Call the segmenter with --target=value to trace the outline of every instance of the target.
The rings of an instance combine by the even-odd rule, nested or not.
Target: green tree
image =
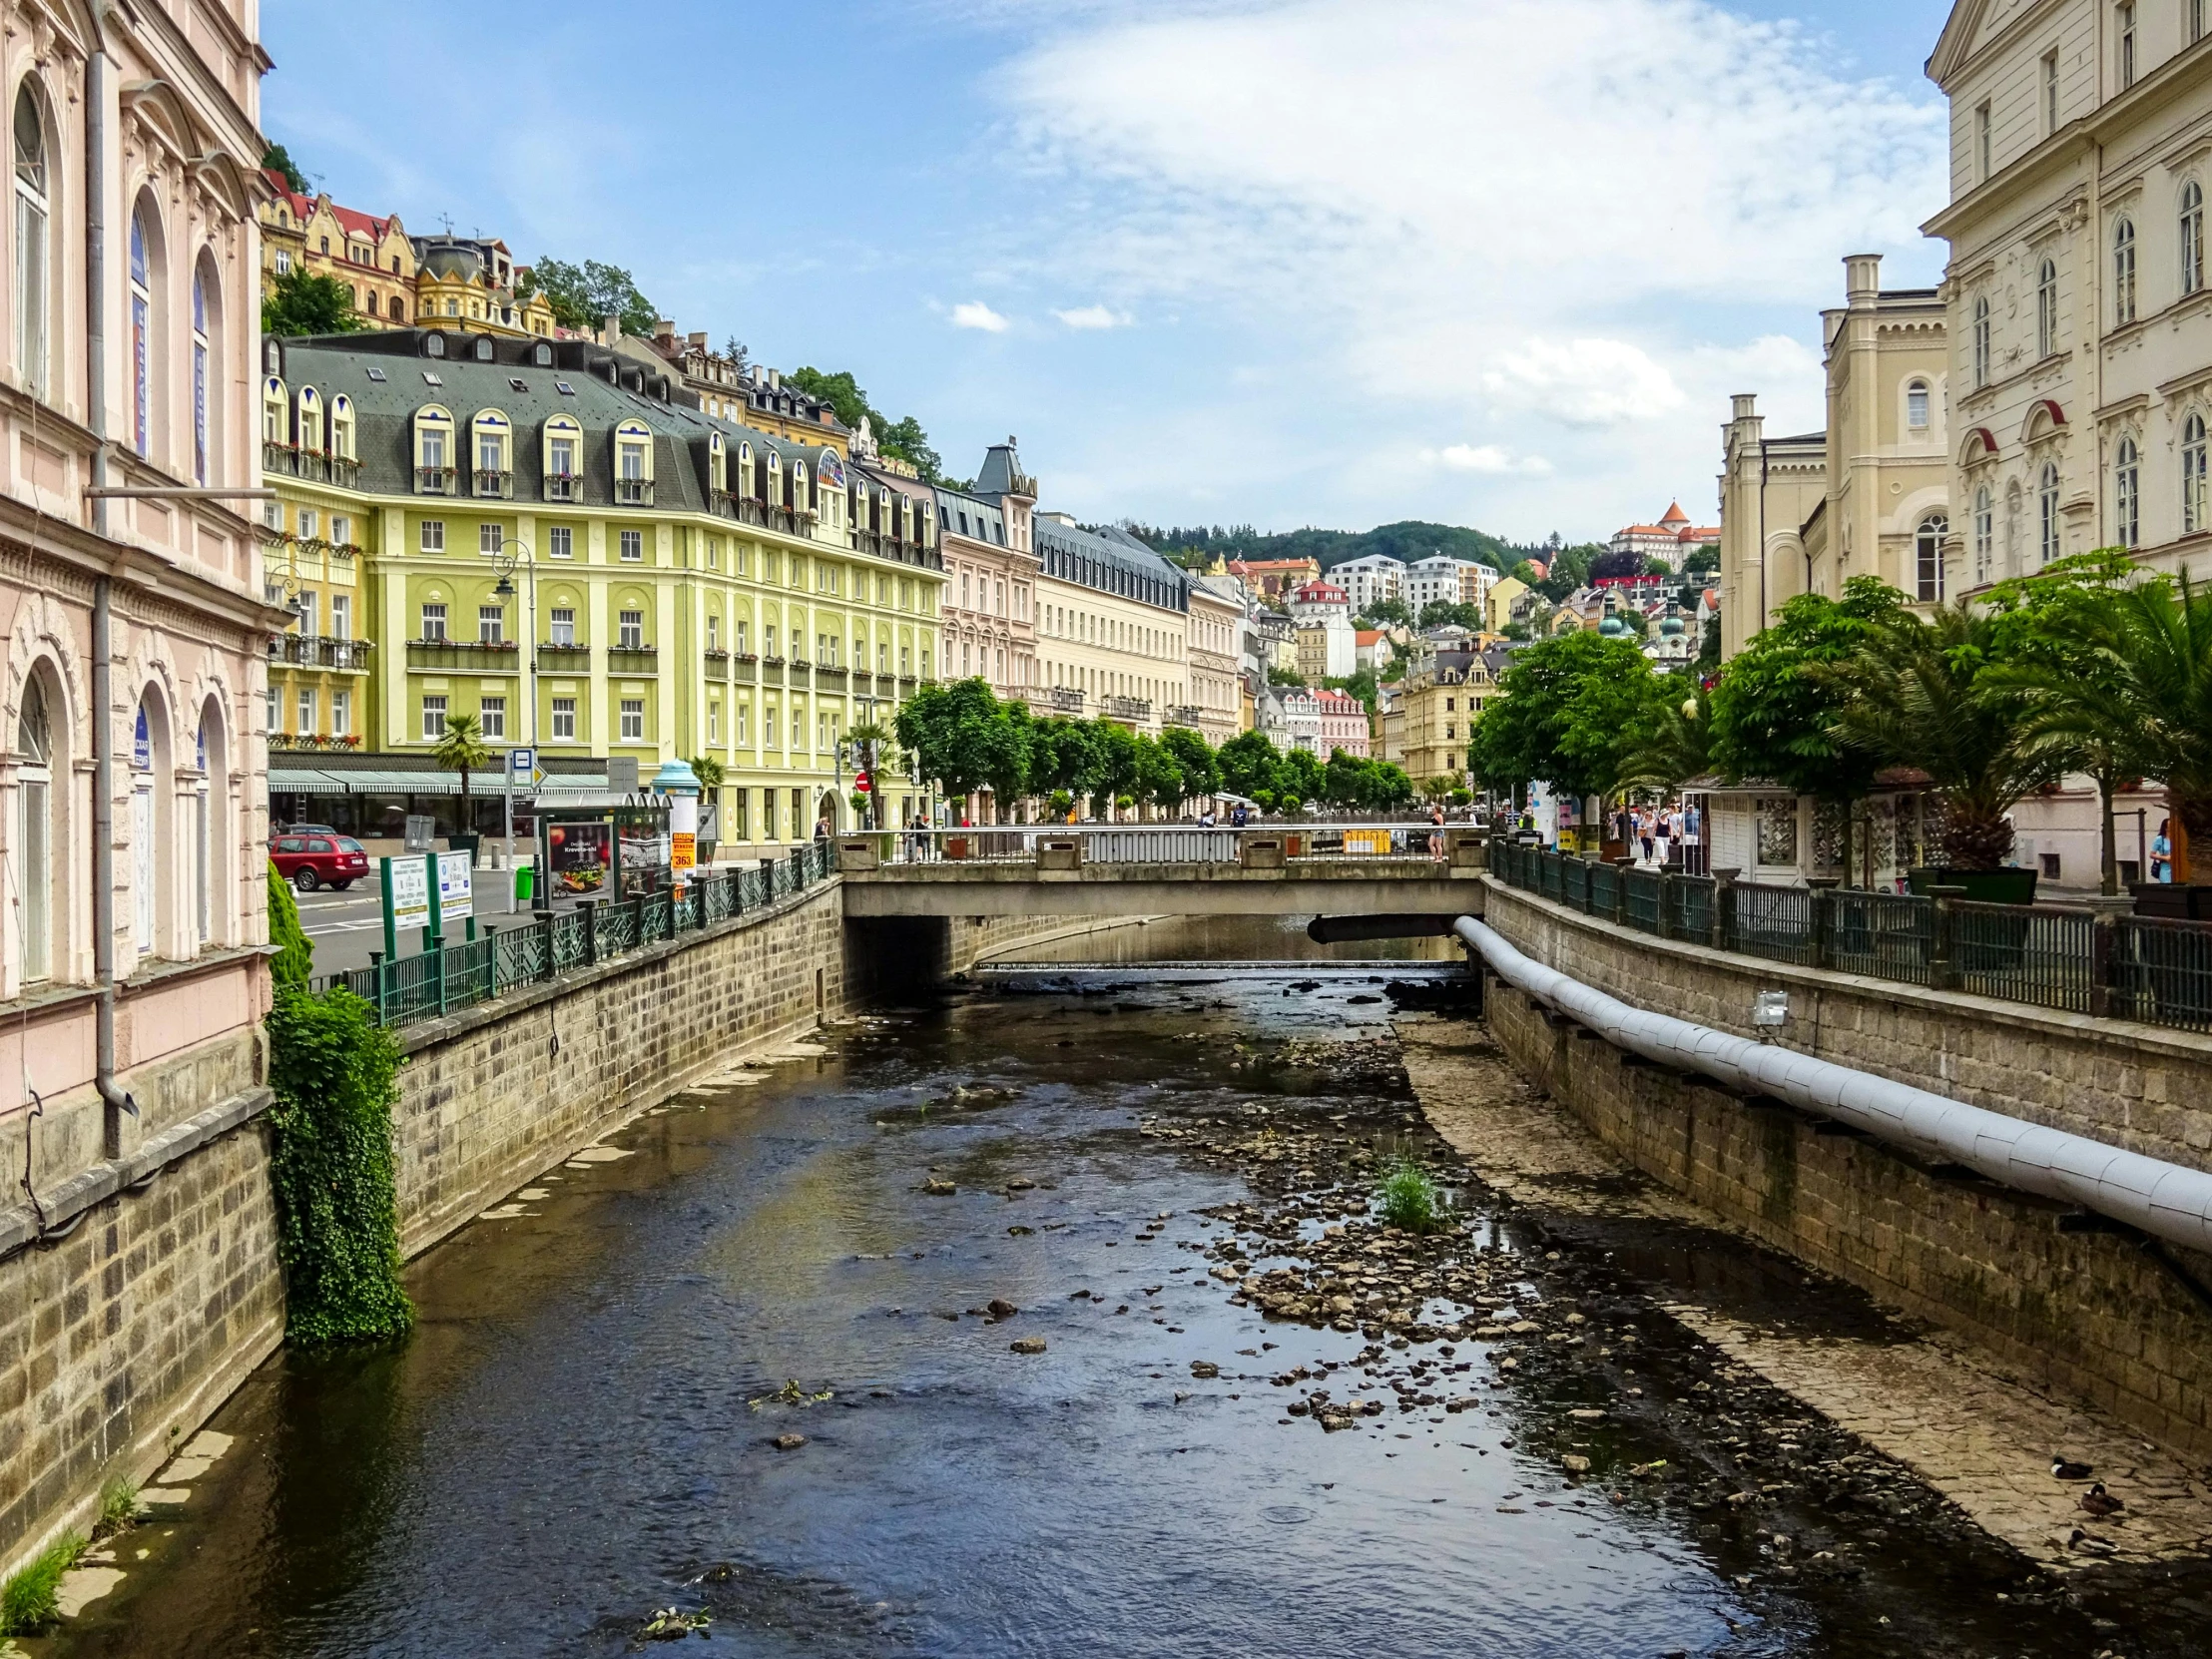
[[[964,797],[984,788],[991,765],[989,725],[996,719],[999,704],[982,678],[971,678],[950,684],[925,686],[896,712],[895,726],[900,746],[918,758],[924,777],[935,780],[948,797]]]
[[[1365,667],[1351,677],[1325,678],[1324,686],[1352,697],[1363,705],[1372,717],[1378,712],[1379,692],[1376,670]]]
[[[700,755],[690,759],[688,763],[698,778],[704,792],[710,795],[722,786],[726,775],[723,763],[710,755]]]
[[[1419,616],[1418,627],[1424,631],[1449,626],[1457,626],[1473,632],[1483,629],[1484,621],[1479,606],[1464,602],[1433,601],[1423,607]]]
[[[826,371],[805,365],[785,377],[788,383],[809,394],[829,402],[837,419],[847,428],[856,431],[863,416],[867,418],[880,450],[912,464],[924,479],[932,483],[946,482],[941,475],[941,458],[931,446],[919,421],[910,415],[894,422],[874,406],[849,370]]]
[[[1847,662],[1867,645],[1878,627],[1902,607],[1903,595],[1870,576],[1848,580],[1842,600],[1802,594],[1784,604],[1772,625],[1758,634],[1726,666],[1711,696],[1711,759],[1715,770],[1735,782],[1770,782],[1783,789],[1839,804],[1866,794],[1876,767],[1864,751],[1845,747],[1836,735],[1837,722],[1850,695],[1848,687],[1810,671]]]
[[[268,866],[268,900],[270,943],[276,948],[270,960],[273,983],[279,989],[306,990],[310,979],[313,943],[303,931],[291,888],[272,862]]]
[[[304,196],[313,194],[310,184],[289,156],[285,146],[272,143],[265,152],[262,162],[263,169],[280,174],[289,190],[294,194]]]
[[[1705,543],[1686,556],[1680,568],[1680,574],[1686,577],[1694,577],[1719,571],[1720,565],[1720,550],[1717,543]]]
[[[1291,688],[1305,688],[1308,684],[1304,676],[1297,670],[1278,667],[1271,664],[1267,670],[1268,683],[1273,686]]]
[[[1470,768],[1490,788],[1511,789],[1541,780],[1578,799],[1609,794],[1617,787],[1629,737],[1664,686],[1634,643],[1577,628],[1516,654],[1500,685],[1500,695],[1489,700],[1476,720],[1469,749]]]
[[[950,484],[954,482],[943,475],[940,455],[929,443],[927,436],[918,419],[910,414],[882,428],[877,443],[883,453],[896,456],[914,466],[921,477],[932,484]]]
[[[589,259],[577,265],[544,256],[526,271],[517,287],[521,298],[542,291],[558,322],[575,330],[596,330],[608,315],[619,315],[624,333],[650,339],[660,312],[638,287],[629,270]]]
[[[1131,790],[1138,801],[1149,807],[1158,808],[1170,806],[1181,801],[1187,793],[1183,774],[1172,751],[1150,736],[1139,735],[1137,739],[1135,774]]]
[[[1217,755],[1201,734],[1187,727],[1169,727],[1163,733],[1159,743],[1177,766],[1183,786],[1177,801],[1186,801],[1215,795],[1222,787],[1222,769]]]
[[[461,787],[461,827],[465,833],[474,824],[470,803],[470,775],[487,769],[493,757],[486,745],[477,719],[467,713],[447,716],[443,731],[432,750],[433,759],[440,769],[459,773]]]
[[[1711,771],[1711,701],[1693,674],[1674,674],[1657,678],[1655,693],[1627,733],[1618,781],[1621,788],[1646,787],[1669,790]]]
[[[1265,733],[1248,730],[1229,740],[1217,753],[1223,789],[1231,794],[1254,800],[1264,791],[1272,794],[1282,757]]]
[[[1380,627],[1389,623],[1409,627],[1414,626],[1414,618],[1402,599],[1393,596],[1375,599],[1366,608],[1362,623],[1370,627]]]
[[[1090,723],[1096,766],[1094,793],[1097,798],[1117,803],[1125,796],[1133,795],[1140,766],[1137,735],[1125,726],[1103,720]]]
[[[368,323],[354,308],[351,289],[336,277],[297,269],[275,277],[263,299],[262,330],[267,334],[295,337],[350,333],[367,328]]]
[[[1324,764],[1310,751],[1294,748],[1285,755],[1277,771],[1275,790],[1279,805],[1289,810],[1323,799],[1326,781]]]

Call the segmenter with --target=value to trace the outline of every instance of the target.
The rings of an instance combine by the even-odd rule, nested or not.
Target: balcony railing
[[[542,643],[537,648],[537,667],[541,672],[562,673],[585,673],[589,671],[591,660],[591,649],[588,644],[566,643]]]
[[[517,673],[519,666],[519,650],[514,642],[489,643],[457,640],[425,640],[407,642],[407,667],[418,670],[455,669],[470,672]]]
[[[618,478],[615,482],[615,500],[618,505],[649,506],[655,503],[655,487],[653,481],[639,478]]]
[[[1116,695],[1107,695],[1101,698],[1102,709],[1108,718],[1139,723],[1149,720],[1152,706],[1149,700]]]
[[[416,466],[415,471],[416,493],[426,495],[452,495],[456,473],[454,468],[447,466]]]
[[[478,468],[473,474],[474,495],[481,498],[511,499],[513,495],[513,474],[511,470]]]
[[[1172,706],[1163,711],[1163,724],[1197,729],[1202,723],[1203,711],[1199,706]]]
[[[705,672],[708,678],[718,680],[728,680],[729,674],[730,652],[715,648],[708,648],[702,653]]]
[[[619,646],[609,650],[609,673],[615,675],[657,675],[658,659],[657,647],[649,645]]]
[[[743,496],[738,498],[736,516],[744,523],[765,527],[768,522],[767,504],[758,497]]]
[[[818,687],[844,687],[847,683],[847,675],[845,670],[833,667],[823,667],[815,669],[815,680]]]
[[[357,458],[338,456],[332,456],[329,461],[331,481],[345,488],[355,488],[358,484],[360,464]]]
[[[365,672],[369,666],[368,658],[373,642],[320,636],[281,635],[270,637],[269,656],[271,661],[309,667],[318,667],[350,672]]]
[[[576,475],[568,473],[547,474],[544,480],[544,497],[547,501],[572,502],[578,498],[579,480]]]
[[[1057,711],[1080,715],[1085,707],[1086,700],[1084,692],[1078,688],[1057,687],[1050,690],[1050,706]]]

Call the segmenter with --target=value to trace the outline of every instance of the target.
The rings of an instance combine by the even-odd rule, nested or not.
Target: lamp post
[[[534,555],[528,544],[513,538],[503,538],[494,554],[495,596],[503,603],[516,595],[513,574],[519,566],[527,573],[527,627],[523,642],[523,683],[527,709],[526,732],[534,760],[538,744],[538,701],[535,684],[535,665],[537,613]],[[513,768],[511,761],[503,766],[503,823],[505,863],[510,872],[509,905],[513,908],[515,887],[511,872],[514,861],[512,807]]]

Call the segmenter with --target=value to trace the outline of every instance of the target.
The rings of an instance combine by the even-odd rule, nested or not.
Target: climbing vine
[[[279,1217],[279,1257],[286,1275],[288,1337],[306,1347],[388,1339],[409,1330],[414,1312],[400,1281],[392,1117],[400,1053],[390,1034],[376,1023],[370,1004],[338,988],[319,996],[280,982],[267,1023],[271,1042],[273,1182]]]

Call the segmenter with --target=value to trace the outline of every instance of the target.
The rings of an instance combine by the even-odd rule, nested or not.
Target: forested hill
[[[1517,546],[1472,528],[1406,520],[1361,532],[1309,528],[1277,533],[1260,533],[1253,526],[1168,528],[1129,523],[1124,528],[1164,555],[1186,565],[1208,562],[1217,554],[1225,559],[1284,559],[1312,556],[1326,570],[1348,561],[1372,555],[1385,555],[1407,563],[1438,554],[1481,562],[1509,572],[1523,558],[1547,559],[1559,538],[1542,547]]]

